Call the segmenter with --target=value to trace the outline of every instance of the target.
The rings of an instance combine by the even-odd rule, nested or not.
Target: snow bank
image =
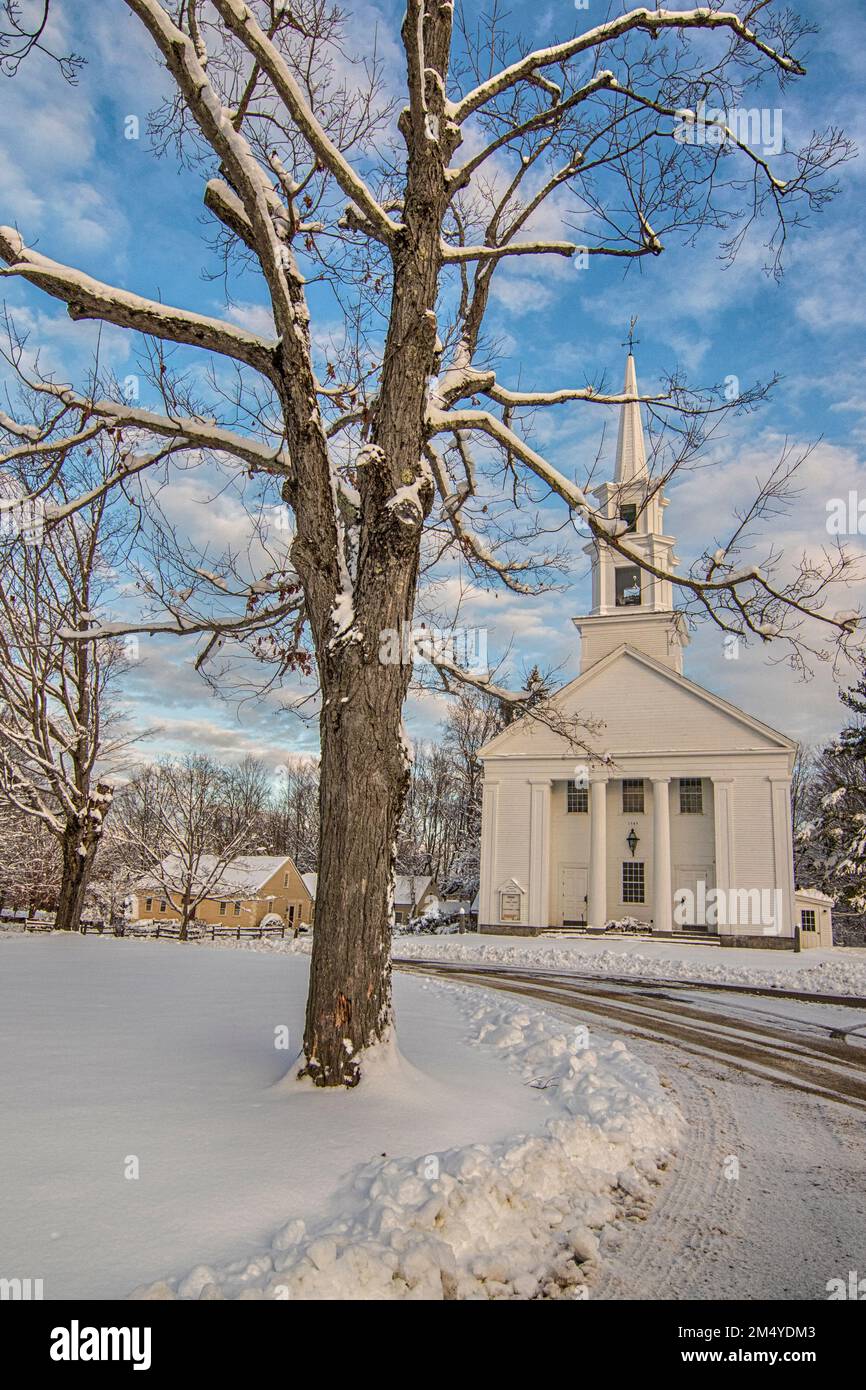
[[[340,1198],[339,1213],[307,1228],[302,1220],[294,1220],[276,1233],[269,1248],[220,1267],[196,1265],[184,1279],[167,1279],[137,1290],[131,1297],[143,1299],[517,1299],[586,1295],[585,1276],[598,1251],[598,1230],[624,1210],[645,1210],[658,1177],[682,1131],[683,1120],[652,1069],[636,1059],[621,1041],[605,1042],[531,1005],[484,995],[474,987],[430,983],[426,989],[452,997],[467,1020],[472,1046],[501,1058],[543,1096],[551,1111],[541,1134],[519,1134],[492,1144],[475,1144],[420,1156],[373,1161],[355,1168]]]
[[[584,938],[523,938],[518,946],[511,938],[464,934],[394,935],[392,950],[394,960],[419,960],[524,967],[593,976],[719,984],[866,998],[866,950],[855,948],[812,949],[802,952],[733,948],[664,942],[635,944],[627,940],[605,942]],[[311,935],[292,940],[270,939],[240,941],[232,939],[201,944],[223,948],[309,955],[313,946]]]
[[[525,944],[516,945],[506,939],[464,935],[457,937],[400,938],[394,942],[394,959],[458,962],[538,968],[592,975],[672,981],[719,983],[861,997],[866,997],[866,952],[840,949],[797,953],[728,948],[658,944],[659,954],[650,956],[624,942],[625,949],[615,951],[585,939],[563,940],[527,939]],[[760,959],[755,968],[726,962],[729,956]]]

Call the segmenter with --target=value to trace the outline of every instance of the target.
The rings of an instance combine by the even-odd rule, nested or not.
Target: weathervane
[[[633,347],[635,343],[641,341],[634,338],[634,332],[637,321],[637,316],[632,316],[630,320],[628,339],[620,345],[628,346],[629,350],[629,355],[633,355]]]

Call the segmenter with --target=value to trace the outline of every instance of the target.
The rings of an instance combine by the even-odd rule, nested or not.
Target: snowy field
[[[300,1040],[307,971],[305,952],[239,950],[55,934],[36,937],[0,932],[0,1163],[4,1277],[42,1278],[45,1298],[122,1296],[283,1298],[556,1297],[580,1285],[601,1228],[626,1207],[643,1212],[681,1131],[681,1119],[654,1072],[619,1043],[587,1035],[550,1013],[474,989],[398,978],[395,985],[401,1052],[382,1055],[358,1091],[325,1094],[286,1078]],[[275,1046],[288,1028],[290,1049]]]
[[[800,952],[679,944],[668,941],[660,942],[581,938],[517,938],[504,936],[467,934],[444,936],[404,936],[395,938],[393,950],[394,959],[484,963],[576,972],[589,975],[734,984],[861,997],[866,997],[866,948],[812,949]]]

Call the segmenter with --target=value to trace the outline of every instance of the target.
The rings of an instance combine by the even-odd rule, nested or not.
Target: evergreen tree
[[[866,942],[866,665],[865,661],[857,682],[841,695],[842,702],[855,715],[835,740],[825,747],[816,758],[806,799],[807,809],[796,835],[796,867],[799,886],[816,886],[835,898],[834,933],[836,941],[852,944]]]

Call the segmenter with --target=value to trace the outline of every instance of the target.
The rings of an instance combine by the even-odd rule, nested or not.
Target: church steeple
[[[675,568],[674,538],[664,533],[663,514],[668,502],[649,473],[640,403],[634,398],[621,405],[613,480],[592,490],[600,516],[613,527],[618,521],[617,535],[629,556],[593,538],[584,549],[592,563],[592,609],[588,616],[574,620],[582,635],[582,666],[584,670],[619,645],[629,644],[682,671],[682,648],[688,640],[682,618],[673,611],[672,583],[666,576]],[[632,397],[639,396],[633,345],[632,320],[623,394]]]
[[[620,410],[614,481],[618,484],[626,484],[638,480],[642,481],[648,479],[644,434],[639,401],[633,400],[622,406]],[[623,390],[623,395],[636,397],[638,393],[635,360],[630,350],[627,360]]]

